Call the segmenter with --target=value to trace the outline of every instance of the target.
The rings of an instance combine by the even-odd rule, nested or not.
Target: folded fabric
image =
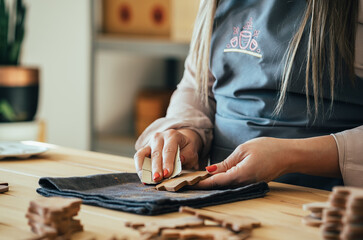
[[[178,192],[157,191],[153,186],[147,185],[143,185],[140,181],[136,173],[120,173],[116,174],[103,174],[79,177],[59,178],[44,177],[39,180],[39,184],[41,188],[36,189],[38,193],[44,196],[55,196],[74,197],[81,198],[85,204],[94,205],[107,208],[144,215],[156,215],[171,212],[178,211],[180,206],[188,206],[196,208],[250,199],[264,196],[269,190],[268,184],[261,182],[238,188],[222,190],[182,190]]]

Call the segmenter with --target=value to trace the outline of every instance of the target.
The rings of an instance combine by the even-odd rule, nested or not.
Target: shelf
[[[101,50],[120,51],[128,53],[137,54],[145,56],[161,57],[166,58],[177,58],[182,59],[187,57],[189,49],[189,43],[184,43],[172,41],[168,38],[156,37],[129,36],[102,34],[98,34],[95,38],[94,48]]]

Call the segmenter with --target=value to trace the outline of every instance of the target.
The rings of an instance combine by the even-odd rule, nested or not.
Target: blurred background
[[[129,156],[133,156],[135,141],[144,128],[154,120],[164,115],[171,94],[182,77],[184,61],[187,55],[194,22],[199,4],[199,0],[27,0],[3,0],[5,12],[1,13],[0,19],[3,23],[4,16],[8,16],[9,22],[8,36],[4,37],[0,27],[0,37],[7,40],[7,46],[0,43],[0,50],[6,50],[8,55],[16,49],[20,39],[21,45],[18,63],[4,62],[0,62],[0,114],[4,114],[0,126],[0,140],[38,140],[69,147]],[[35,116],[30,119],[11,117],[29,110],[17,109],[34,101],[34,95],[39,99]],[[22,40],[20,19],[24,10],[24,36]],[[29,92],[29,86],[33,87],[32,93],[23,94],[25,90]],[[38,86],[39,94],[33,88]],[[17,103],[21,99],[26,103]],[[25,73],[20,74],[21,67]],[[1,102],[5,103],[1,109]]]

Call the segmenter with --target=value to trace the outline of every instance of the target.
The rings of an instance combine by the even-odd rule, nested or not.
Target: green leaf
[[[16,120],[16,115],[11,105],[6,100],[2,100],[1,102],[0,100],[0,114],[3,115],[4,118],[9,121],[13,121]]]
[[[0,65],[19,65],[19,58],[24,37],[25,31],[25,24],[26,8],[22,0],[13,1],[14,5],[12,6],[14,10],[10,12],[15,16],[15,24],[9,25],[9,12],[6,5],[6,0],[0,0]],[[15,34],[9,38],[9,27],[13,30],[14,31],[10,31]]]
[[[7,58],[8,40],[8,34],[9,14],[5,4],[5,0],[0,0],[0,64],[7,64]]]

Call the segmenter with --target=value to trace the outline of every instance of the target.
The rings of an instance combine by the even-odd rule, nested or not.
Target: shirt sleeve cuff
[[[200,155],[201,160],[205,160],[209,157],[209,153],[211,144],[213,137],[213,128],[206,128],[202,126],[208,126],[212,124],[206,119],[201,117],[200,119],[181,119],[183,120],[172,118],[161,118],[153,122],[140,136],[136,142],[135,149],[138,150],[145,146],[149,143],[150,139],[153,135],[153,133],[165,131],[169,129],[178,129],[187,128],[192,130],[196,132],[201,138],[203,146],[202,147],[202,151]]]
[[[361,126],[356,128],[337,133],[332,135],[336,142],[339,155],[339,164],[344,183],[347,186],[362,186],[363,184],[363,126]]]

